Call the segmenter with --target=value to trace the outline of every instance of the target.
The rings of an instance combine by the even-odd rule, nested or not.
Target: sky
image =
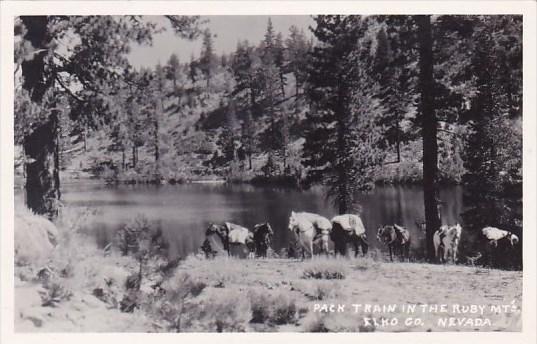
[[[285,39],[288,35],[289,27],[293,25],[304,31],[308,38],[312,35],[307,26],[313,25],[313,19],[309,16],[287,16],[283,15],[271,16],[202,16],[200,20],[207,20],[207,23],[203,24],[202,28],[208,27],[213,35],[214,46],[216,54],[229,53],[235,51],[238,40],[247,40],[251,43],[258,44],[263,38],[266,30],[268,18],[271,18],[275,32],[281,32]],[[132,65],[137,68],[144,67],[153,67],[158,63],[165,64],[173,52],[177,55],[181,63],[190,61],[191,55],[197,58],[201,49],[201,37],[194,41],[185,40],[175,35],[164,17],[148,17],[150,21],[155,21],[168,28],[164,32],[154,35],[152,46],[141,46],[137,44],[132,44],[132,49],[128,57]]]

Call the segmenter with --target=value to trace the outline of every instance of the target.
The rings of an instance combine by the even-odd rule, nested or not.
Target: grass
[[[437,314],[428,314],[422,317],[427,320],[424,326],[406,326],[402,323],[392,327],[379,327],[364,322],[363,317],[376,316],[363,311],[338,314],[313,312],[315,304],[334,303],[350,305],[354,303],[367,304],[481,304],[485,305],[504,304],[514,301],[520,307],[521,297],[521,272],[483,269],[456,265],[439,265],[419,263],[407,264],[380,262],[367,258],[316,258],[310,261],[300,261],[288,259],[241,260],[225,258],[210,260],[191,257],[178,267],[178,271],[186,271],[200,279],[208,282],[207,290],[215,290],[225,297],[229,292],[242,291],[240,299],[249,301],[250,309],[249,330],[262,331],[277,331],[281,329],[293,331],[349,331],[353,332],[374,331],[449,331],[469,330],[463,327],[442,328],[437,322],[442,316],[455,316],[455,313]],[[516,330],[518,325],[519,313],[507,314],[489,314],[493,326],[485,330]],[[216,288],[212,282],[215,277],[226,279],[224,288]],[[392,315],[403,320],[407,316],[399,311]]]

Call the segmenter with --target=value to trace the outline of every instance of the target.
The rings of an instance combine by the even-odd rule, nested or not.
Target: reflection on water
[[[334,207],[325,198],[321,189],[305,191],[268,187],[256,187],[248,185],[206,184],[188,184],[171,186],[128,186],[108,187],[93,185],[63,185],[62,198],[65,204],[70,207],[91,207],[99,210],[99,215],[89,229],[95,236],[102,246],[109,241],[117,227],[141,214],[159,222],[165,234],[171,242],[172,254],[184,255],[196,251],[202,243],[205,230],[210,222],[233,222],[251,228],[257,223],[269,221],[274,230],[274,249],[279,250],[287,246],[288,242],[287,222],[291,211],[307,211],[317,213],[330,218],[336,214]],[[424,219],[422,190],[419,186],[398,187],[383,186],[366,195],[360,195],[359,200],[362,207],[362,217],[369,238],[369,242],[373,249],[379,246],[375,239],[377,229],[380,225],[396,223],[406,226],[413,236],[412,249],[415,255],[422,255],[421,241],[424,235],[417,227],[416,222]],[[462,210],[462,188],[452,186],[441,190],[440,197],[443,202],[441,211],[443,224],[453,224],[460,221],[460,214]]]

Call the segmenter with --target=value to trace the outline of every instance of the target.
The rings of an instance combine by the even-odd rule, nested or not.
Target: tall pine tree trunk
[[[400,146],[401,142],[400,135],[400,123],[398,115],[396,118],[396,145],[397,161],[398,163],[401,162],[401,157]]]
[[[155,115],[154,124],[154,137],[155,153],[154,155],[156,170],[158,174],[159,171],[160,147],[160,143],[159,122],[160,118],[159,117],[163,107],[162,108],[162,104],[159,100],[158,104],[160,105],[157,108],[157,114]]]
[[[132,165],[133,169],[136,168],[136,145],[137,144],[133,143],[132,152]]]
[[[346,133],[349,128],[347,126],[347,97],[345,97],[346,90],[346,86],[341,83],[338,86],[338,104],[335,115],[336,115],[337,136],[336,145],[337,143],[336,171],[338,180],[337,181],[337,188],[338,192],[337,199],[338,210],[339,214],[344,214],[348,212],[351,205],[350,200],[348,196],[349,192],[349,181],[347,173],[349,173],[348,164],[348,153],[346,139]],[[342,75],[339,80],[343,79]]]
[[[87,152],[87,125],[84,125],[83,134],[83,140],[84,152]]]
[[[59,155],[57,137],[57,129],[58,123],[56,110],[53,110],[48,121],[34,130],[31,134],[25,136],[23,144],[27,161],[25,170],[26,174],[26,201],[29,208],[38,214],[45,215],[51,219],[57,217],[57,202],[60,198],[59,161]]]
[[[126,165],[125,161],[126,159],[125,152],[125,148],[123,144],[122,147],[122,171],[125,171]]]
[[[423,162],[423,184],[426,230],[426,243],[427,257],[430,261],[434,261],[435,255],[433,241],[434,232],[440,228],[440,221],[438,209],[438,164],[437,127],[437,123],[434,108],[434,99],[433,88],[434,84],[433,75],[432,29],[429,15],[419,15],[414,17],[418,27],[419,55],[419,84],[421,96],[420,105],[422,120]]]
[[[42,106],[42,111],[50,111],[48,118],[23,139],[23,144],[26,160],[25,172],[26,176],[26,205],[36,213],[46,215],[52,219],[57,215],[57,207],[60,196],[59,165],[59,156],[57,132],[58,124],[58,111],[51,105],[51,110],[46,109],[42,101],[44,95],[49,87],[53,87],[52,77],[45,78],[45,59],[48,53],[48,46],[50,39],[48,28],[48,18],[44,16],[20,16],[26,30],[25,39],[30,41],[32,45],[38,52],[32,55],[31,59],[25,60],[22,64],[23,88],[30,92],[32,100]]]
[[[281,96],[282,94],[282,99],[285,99],[285,87],[284,76],[282,72],[279,73],[280,84]]]

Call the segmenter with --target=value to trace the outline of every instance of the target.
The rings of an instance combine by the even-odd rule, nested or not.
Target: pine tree
[[[308,167],[307,183],[323,182],[329,186],[328,194],[333,199],[340,214],[356,210],[356,192],[367,189],[372,186],[371,171],[378,162],[377,157],[372,158],[363,154],[369,151],[374,154],[369,148],[375,148],[378,144],[378,135],[373,135],[373,123],[378,111],[378,103],[375,99],[374,82],[368,77],[370,72],[367,68],[370,53],[371,37],[366,36],[367,21],[358,16],[317,16],[314,34],[320,43],[313,49],[308,80],[308,94],[314,105],[312,112],[307,117],[309,127],[306,131],[304,147],[304,165]],[[367,146],[365,150],[361,150],[361,146]]]
[[[419,107],[422,124],[421,129],[422,133],[423,151],[423,184],[426,230],[426,244],[427,256],[430,261],[433,261],[435,257],[433,242],[433,236],[440,226],[438,178],[438,155],[437,132],[437,123],[434,105],[434,98],[433,87],[434,83],[433,72],[433,67],[434,63],[432,50],[433,46],[432,28],[430,16],[422,15],[414,17],[417,27],[419,58],[418,62],[419,68],[419,81],[420,103]]]
[[[33,52],[26,56],[19,56],[16,60],[21,61],[22,75],[22,85],[41,113],[31,132],[24,133],[23,143],[25,155],[36,161],[26,166],[26,195],[27,205],[34,211],[40,214],[45,214],[52,218],[56,215],[60,191],[58,136],[59,131],[57,99],[63,94],[70,99],[70,116],[72,120],[79,121],[85,116],[87,125],[96,125],[100,122],[110,122],[110,110],[113,106],[117,92],[119,79],[118,70],[124,69],[128,64],[126,57],[131,42],[135,41],[140,44],[149,43],[155,28],[155,24],[142,21],[140,17],[134,16],[115,17],[109,16],[24,16],[19,18],[16,25],[24,26],[25,30],[18,30],[22,37],[18,44],[28,48],[30,44]],[[167,16],[177,34],[192,37],[196,34],[198,17],[189,17]],[[71,34],[80,37],[72,48],[72,54],[67,57],[63,55],[55,41],[67,34]],[[26,48],[15,51],[24,54],[30,52]],[[110,32],[117,33],[111,36]]]
[[[311,51],[311,45],[307,42],[303,31],[298,29],[296,26],[291,26],[290,29],[289,36],[286,40],[285,44],[285,48],[288,61],[287,64],[286,71],[293,73],[295,80],[295,115],[297,115],[300,110],[300,98],[301,94],[300,90],[302,89],[306,80],[308,71],[307,70],[309,55]]]
[[[384,26],[381,27],[376,36],[376,45],[375,58],[373,62],[373,72],[380,84],[382,102],[386,110],[383,116],[380,117],[378,124],[384,128],[384,137],[387,144],[384,148],[391,146],[395,146],[396,156],[395,162],[401,162],[401,145],[405,138],[405,133],[403,130],[401,123],[412,104],[412,98],[411,94],[412,86],[411,81],[412,73],[410,69],[410,55],[411,47],[407,46],[401,42],[405,27],[409,25],[401,19],[395,20],[391,18],[384,20],[390,32],[389,38]]]
[[[262,134],[262,138],[260,143],[260,147],[267,152],[271,163],[275,163],[276,159],[276,155],[281,155],[283,164],[283,169],[286,169],[287,159],[287,146],[289,142],[289,128],[287,116],[283,105],[285,94],[285,88],[283,42],[281,34],[275,34],[270,18],[269,18],[264,39],[260,48],[261,52],[262,62],[261,70],[263,83],[262,95],[263,99],[264,115],[266,119],[266,128]]]
[[[248,167],[251,171],[252,167],[252,156],[256,151],[257,145],[255,131],[255,126],[250,112],[248,110],[242,123],[241,130],[241,142],[248,160]]]
[[[211,78],[214,72],[215,64],[215,57],[213,45],[213,40],[212,35],[209,29],[206,29],[203,34],[202,48],[199,61],[199,65],[200,69],[204,75],[207,83],[207,88],[209,88]]]
[[[274,63],[278,69],[280,85],[280,90],[281,94],[280,95],[283,100],[286,96],[285,93],[286,79],[285,75],[287,62],[285,58],[284,49],[283,38],[281,33],[277,33],[274,44]]]
[[[195,84],[197,80],[197,77],[199,65],[198,61],[196,61],[193,54],[192,54],[190,58],[190,61],[188,65],[188,73],[190,80],[192,84]]]
[[[475,25],[473,38],[475,49],[469,68],[475,77],[475,95],[465,119],[469,121],[469,134],[465,143],[464,163],[467,173],[463,176],[464,190],[464,201],[467,209],[463,215],[465,225],[475,237],[484,226],[497,226],[521,235],[522,203],[522,147],[521,134],[512,118],[521,118],[521,109],[517,106],[513,108],[512,94],[520,92],[522,83],[505,80],[505,75],[521,75],[521,18],[508,18],[501,16],[483,16]],[[501,262],[505,266],[515,260],[521,262],[520,250],[517,257],[511,257],[509,262]],[[505,57],[511,55],[510,60]],[[511,40],[505,38],[511,36]]]
[[[173,85],[174,92],[176,92],[177,88],[177,82],[180,76],[180,64],[179,59],[175,53],[171,54],[167,64],[165,68],[166,68],[166,77],[167,79],[172,81]]]
[[[164,108],[163,99],[166,93],[165,74],[163,67],[158,63],[153,74],[152,72],[149,88],[152,102],[152,106],[149,110],[149,114],[153,129],[152,132],[152,141],[154,152],[155,174],[155,178],[160,178],[161,162],[160,160],[161,156],[161,144],[160,140],[163,135],[161,128],[164,117]]]

